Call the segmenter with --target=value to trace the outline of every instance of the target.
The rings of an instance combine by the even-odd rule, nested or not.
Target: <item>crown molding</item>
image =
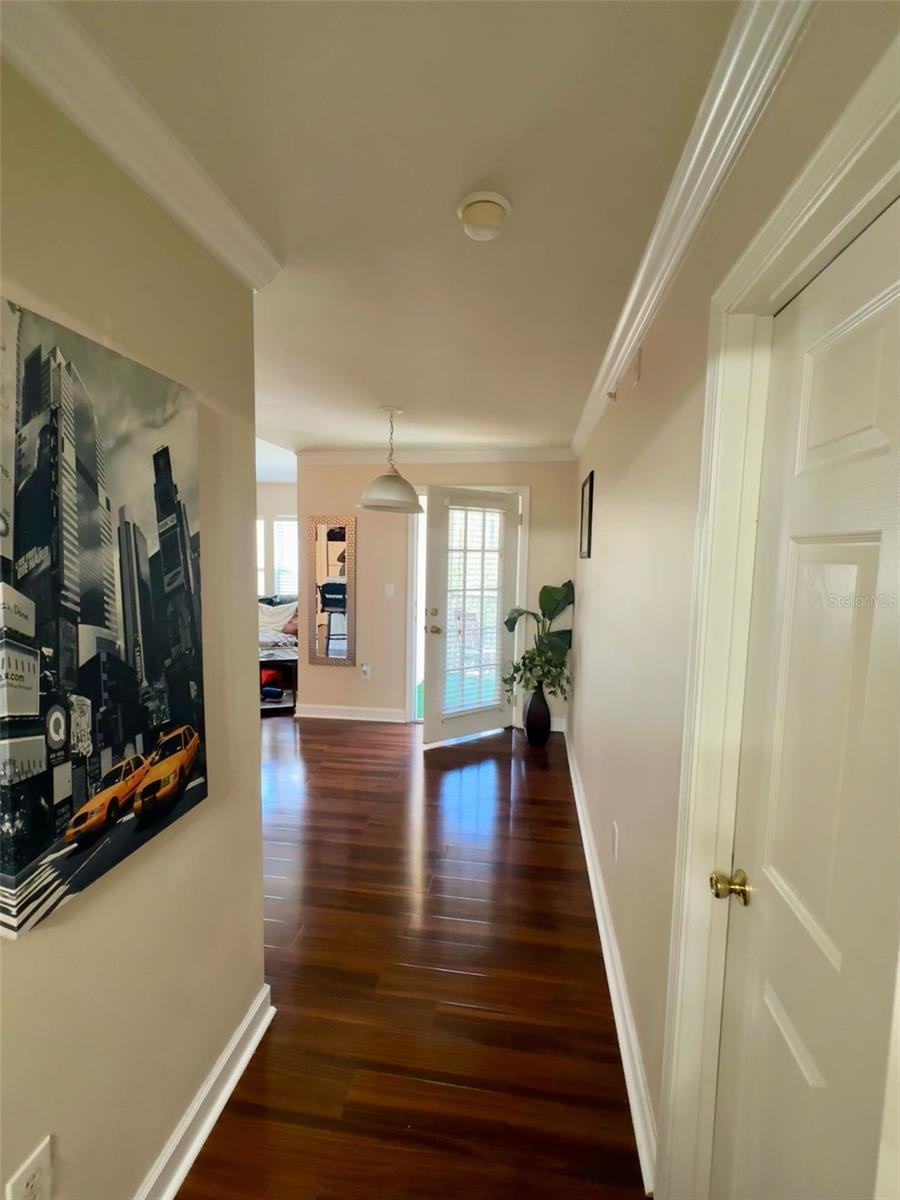
[[[571,447],[531,448],[425,449],[395,449],[395,461],[404,465],[451,463],[521,463],[574,461],[577,456]],[[364,449],[296,451],[298,463],[302,465],[383,465],[387,462],[385,450]]]
[[[240,279],[256,291],[268,285],[282,266],[261,238],[139,94],[56,4],[47,1],[4,5],[2,17],[2,55],[62,111],[118,165]]]
[[[742,0],[724,45],[656,221],[573,438],[573,446],[579,453],[616,391],[617,385],[634,357],[712,201],[720,189],[764,109],[805,28],[815,0]]]

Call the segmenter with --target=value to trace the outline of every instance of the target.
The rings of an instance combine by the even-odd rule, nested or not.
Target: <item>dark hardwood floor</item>
[[[178,1195],[180,1200],[495,1200],[635,1200],[643,1194],[615,1032],[563,743],[555,734],[546,750],[529,749],[519,734],[508,732],[422,753],[420,727],[277,718],[263,721],[263,802],[267,974],[278,1013]]]

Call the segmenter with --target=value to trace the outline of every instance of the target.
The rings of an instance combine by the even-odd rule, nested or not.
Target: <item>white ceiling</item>
[[[367,448],[384,444],[383,403],[402,406],[397,443],[426,448],[532,448],[568,446],[733,14],[732,3],[681,2],[387,3],[283,3],[258,0],[109,3],[87,0],[65,8],[151,106],[286,265],[256,300],[257,424],[262,437],[293,449]],[[479,245],[465,238],[454,212],[460,196],[479,188],[499,189],[513,201],[508,229],[498,241]]]
[[[262,439],[256,439],[256,477],[258,482],[279,483],[295,483],[297,476],[297,460],[294,452],[279,445],[273,444]]]

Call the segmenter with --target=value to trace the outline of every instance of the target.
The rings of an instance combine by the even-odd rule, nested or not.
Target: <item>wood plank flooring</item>
[[[262,722],[266,969],[278,1013],[178,1195],[180,1200],[452,1200],[461,1195],[486,1200],[636,1200],[643,1194],[608,992],[562,738],[554,733],[546,750],[531,749],[512,731],[422,753],[420,727],[274,718]]]

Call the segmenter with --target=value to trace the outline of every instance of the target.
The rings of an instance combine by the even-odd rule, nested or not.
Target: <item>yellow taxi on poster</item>
[[[134,755],[123,760],[110,769],[102,778],[97,791],[72,817],[64,831],[64,844],[87,840],[113,825],[133,797],[146,775],[151,764],[143,755]]]
[[[167,732],[156,745],[149,758],[149,767],[134,798],[134,812],[139,817],[144,815],[159,804],[163,804],[176,796],[186,785],[198,753],[200,742],[198,733],[189,725],[182,725]]]

